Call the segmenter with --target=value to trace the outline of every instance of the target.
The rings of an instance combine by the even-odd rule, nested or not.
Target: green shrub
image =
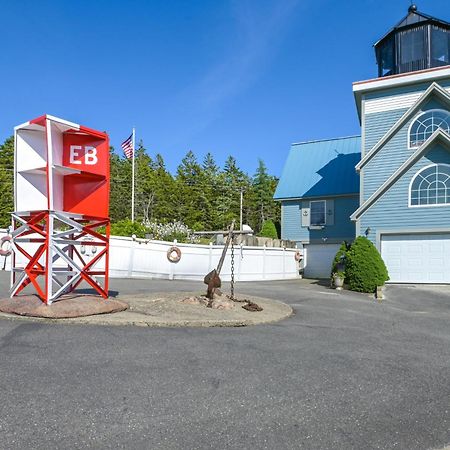
[[[130,237],[134,234],[140,238],[144,238],[147,231],[145,226],[138,222],[133,222],[129,219],[125,219],[111,224],[111,235],[122,236],[126,236]]]
[[[389,278],[386,267],[378,251],[369,239],[362,236],[356,238],[347,254],[345,276],[346,274],[346,281],[350,289],[355,291],[372,293],[375,292],[377,286],[382,286]]]
[[[274,239],[278,239],[278,236],[276,228],[274,222],[271,220],[266,220],[263,224],[261,231],[258,236],[265,237]]]
[[[351,246],[344,241],[341,245],[333,260],[331,270],[331,276],[338,271],[338,265],[341,261],[342,256],[347,257],[347,253]],[[344,262],[345,264],[345,260],[344,258]]]

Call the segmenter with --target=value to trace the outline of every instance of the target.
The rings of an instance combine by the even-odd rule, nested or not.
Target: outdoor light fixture
[[[368,236],[371,230],[370,226],[369,228],[368,226],[364,233],[366,237]]]

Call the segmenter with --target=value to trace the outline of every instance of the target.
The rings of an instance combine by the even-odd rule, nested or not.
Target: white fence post
[[[128,278],[131,278],[133,273],[133,268],[134,252],[134,248],[136,244],[136,242],[135,241],[131,241],[129,252],[127,252],[129,256],[128,267]]]
[[[209,257],[208,268],[208,272],[212,270],[212,259],[213,245],[211,241],[209,244]]]
[[[242,263],[244,256],[243,250],[243,246],[242,241],[239,247],[239,258],[238,275],[238,281],[242,280],[241,279],[241,273]]]
[[[174,278],[174,262],[173,264],[170,260],[169,263],[169,280],[173,280]],[[177,245],[177,241],[175,238],[173,241],[173,246],[175,246]]]
[[[263,249],[263,263],[262,278],[265,279],[266,277],[266,244],[264,244]]]

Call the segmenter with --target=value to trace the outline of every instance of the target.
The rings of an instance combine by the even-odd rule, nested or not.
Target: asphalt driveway
[[[239,283],[238,292],[282,300],[292,305],[296,312],[294,316],[276,324],[239,328],[155,328],[66,325],[0,320],[0,449],[46,448],[259,449],[440,449],[450,442],[450,287],[389,287],[386,300],[381,304],[363,295],[333,291],[322,285],[301,281]],[[112,280],[111,289],[123,293],[203,289],[202,283],[158,280]],[[5,295],[7,282],[5,274],[0,274],[0,289]]]

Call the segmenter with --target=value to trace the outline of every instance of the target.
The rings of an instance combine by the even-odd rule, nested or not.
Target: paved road
[[[441,448],[450,441],[450,288],[421,289],[410,287],[388,289],[388,298],[382,305],[355,293],[337,293],[321,286],[300,281],[240,283],[239,291],[283,300],[295,307],[296,315],[278,324],[232,329],[169,329],[45,324],[0,320],[0,449],[102,448],[151,449],[418,449]],[[139,281],[114,280],[111,288],[122,292],[203,289],[201,284],[193,282]],[[0,275],[0,290],[5,291],[6,279]]]

